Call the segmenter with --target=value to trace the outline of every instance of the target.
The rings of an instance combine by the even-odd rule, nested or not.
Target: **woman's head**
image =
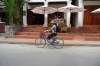
[[[56,23],[55,20],[53,20],[49,23]]]
[[[54,25],[57,25],[55,21],[56,20],[52,20],[50,23]]]

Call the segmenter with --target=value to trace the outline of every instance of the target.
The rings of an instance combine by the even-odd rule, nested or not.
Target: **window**
[[[56,12],[55,11],[54,16],[55,19],[60,18],[60,12]]]

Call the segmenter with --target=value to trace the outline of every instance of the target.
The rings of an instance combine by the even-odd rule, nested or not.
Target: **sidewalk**
[[[67,46],[100,46],[100,41],[90,41],[76,40],[64,40],[64,45]],[[0,38],[0,43],[4,43],[17,44],[30,44],[34,45],[35,43],[35,39],[27,39],[13,38]]]

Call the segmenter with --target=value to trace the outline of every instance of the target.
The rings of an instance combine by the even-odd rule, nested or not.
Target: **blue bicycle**
[[[55,36],[50,39],[50,41],[47,40],[46,31],[44,31],[43,35],[35,40],[35,43],[38,48],[43,48],[47,43],[54,46],[55,48],[59,49],[63,47],[64,45],[64,40],[59,36]]]

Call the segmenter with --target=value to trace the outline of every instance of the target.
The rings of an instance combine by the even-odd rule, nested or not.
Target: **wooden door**
[[[33,14],[30,10],[29,8],[27,11],[27,21],[28,25],[32,25],[33,23],[32,24],[33,19],[31,18],[33,18],[32,14]]]
[[[82,24],[87,25],[100,25],[100,21],[99,23],[100,19],[100,13],[91,13],[91,11],[92,11],[99,8],[100,6],[96,5],[90,5],[92,6],[88,5],[90,6],[85,6],[85,9],[87,9],[84,13],[84,23]]]

